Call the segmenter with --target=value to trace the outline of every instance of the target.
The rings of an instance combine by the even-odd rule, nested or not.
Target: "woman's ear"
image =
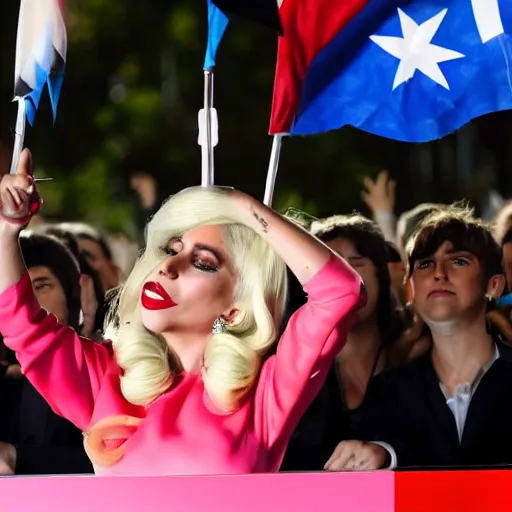
[[[221,318],[225,321],[227,325],[232,325],[235,321],[237,317],[241,310],[235,307],[232,307],[224,312],[221,316]]]
[[[487,287],[486,296],[492,299],[497,299],[501,297],[505,288],[506,284],[505,276],[501,274],[497,274],[492,277],[489,281]]]

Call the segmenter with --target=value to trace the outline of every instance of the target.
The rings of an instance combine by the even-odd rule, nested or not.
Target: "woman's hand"
[[[29,223],[32,216],[39,210],[41,203],[41,198],[36,188],[32,174],[32,161],[30,152],[26,149],[21,153],[16,175],[3,175],[0,184],[0,294],[20,280],[26,270],[18,243],[18,237],[21,230]]]
[[[16,448],[12,445],[4,442],[0,442],[0,476],[7,476],[15,474],[15,470],[17,458],[17,452]]]
[[[396,198],[395,190],[396,188],[396,182],[390,179],[387,171],[381,171],[374,182],[370,177],[364,177],[364,189],[361,194],[362,199],[370,209],[374,215],[379,212],[394,213]]]
[[[0,182],[0,226],[3,233],[17,235],[23,226],[27,225],[32,216],[39,210],[41,202],[40,196],[35,186],[32,174],[32,160],[30,151],[26,148],[22,153],[19,162],[16,174],[13,175],[9,174],[3,176]]]
[[[93,281],[91,277],[87,275],[82,275],[80,279],[81,299],[81,307],[83,315],[83,323],[81,333],[82,336],[92,339],[96,333],[95,325],[96,315],[98,307],[98,303],[96,298]]]
[[[324,469],[331,472],[354,471],[367,471],[380,469],[384,467],[389,456],[387,452],[382,446],[375,444],[359,441],[351,440],[340,442],[337,446],[329,460],[325,465]]]

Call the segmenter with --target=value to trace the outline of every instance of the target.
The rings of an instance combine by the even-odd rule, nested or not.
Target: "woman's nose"
[[[179,275],[178,265],[178,261],[173,257],[169,257],[162,263],[159,269],[158,274],[163,277],[166,277],[170,279],[176,279]]]
[[[435,272],[434,277],[437,279],[446,279],[446,271],[445,267],[444,262],[436,262],[435,267]]]

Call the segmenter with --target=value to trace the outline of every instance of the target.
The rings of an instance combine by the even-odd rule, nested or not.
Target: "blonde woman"
[[[19,232],[37,209],[38,200],[31,174],[31,153],[24,151],[17,175],[4,176],[0,184],[0,332],[4,333],[6,345],[15,350],[24,372],[55,410],[84,431],[86,448],[98,475],[118,475],[229,474],[277,471],[288,441],[298,421],[322,385],[331,364],[344,342],[355,312],[362,302],[361,279],[347,264],[316,239],[245,194],[227,189],[193,188],[176,194],[163,205],[148,225],[146,249],[125,284],[108,333],[113,344],[105,346],[82,338],[42,309],[36,302],[18,246]],[[286,262],[310,296],[307,304],[293,316],[279,342],[277,354],[265,358],[277,336],[285,302]]]

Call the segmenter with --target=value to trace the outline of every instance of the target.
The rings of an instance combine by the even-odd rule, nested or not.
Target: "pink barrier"
[[[289,512],[338,510],[342,512],[394,512],[394,474],[390,472],[371,473],[320,474],[271,474],[232,476],[138,478],[134,477],[104,478],[88,476],[84,477],[0,477],[0,510],[7,512],[194,512]]]

